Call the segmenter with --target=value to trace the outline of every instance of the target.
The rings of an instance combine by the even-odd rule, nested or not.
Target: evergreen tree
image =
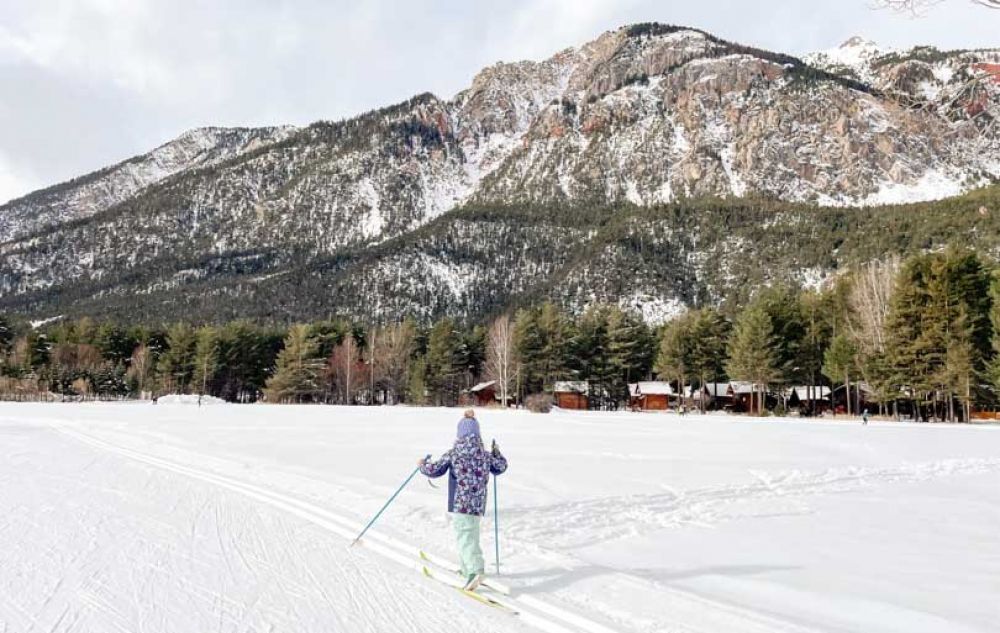
[[[918,416],[939,418],[953,415],[953,398],[972,398],[955,391],[956,386],[947,379],[961,373],[965,368],[948,368],[950,349],[952,362],[964,356],[956,350],[966,349],[972,374],[984,371],[990,363],[990,277],[978,256],[959,250],[950,250],[944,253],[934,253],[911,258],[901,269],[887,319],[887,360],[892,381],[911,393],[915,412]]]
[[[538,317],[538,310],[533,308],[518,310],[515,318],[514,337],[516,354],[522,364],[522,386],[526,393],[538,393],[544,389],[545,373],[544,351],[546,345]]]
[[[753,382],[757,395],[758,413],[763,413],[768,384],[781,379],[783,375],[780,368],[779,344],[775,337],[770,317],[762,304],[754,302],[737,317],[729,344],[729,358],[726,364],[727,373],[734,379]]]
[[[194,356],[197,340],[194,330],[188,325],[184,323],[177,323],[169,328],[166,338],[167,349],[160,357],[157,368],[162,388],[167,392],[188,393],[194,368]]]
[[[616,406],[623,401],[628,402],[628,384],[646,377],[650,372],[655,342],[645,322],[634,313],[624,311],[616,307],[612,307],[608,310],[607,321],[607,343],[608,361],[614,371],[614,378],[610,385],[613,400]]]
[[[936,378],[942,389],[942,393],[949,394],[947,405],[947,416],[950,421],[957,421],[955,406],[956,400],[961,404],[962,419],[966,421],[970,418],[974,387],[977,382],[977,371],[975,365],[975,354],[972,343],[973,329],[967,318],[963,306],[958,317],[952,325],[946,345],[944,362]]]
[[[314,400],[322,391],[319,377],[323,366],[323,360],[317,357],[319,346],[316,341],[309,336],[310,331],[307,325],[296,325],[291,327],[285,340],[284,348],[278,355],[274,375],[266,382],[265,393],[268,401],[277,403],[288,402],[300,403]]]
[[[807,387],[810,404],[810,413],[815,413],[815,403],[819,396],[818,390],[824,358],[824,351],[828,346],[839,321],[846,321],[847,305],[838,308],[836,304],[839,298],[836,292],[828,294],[817,292],[807,292],[799,296],[804,329],[797,361],[799,369],[796,373],[798,377]]]
[[[475,377],[481,375],[486,358],[486,350],[487,332],[486,328],[481,325],[476,325],[468,332],[463,337],[464,358],[462,359],[463,365],[469,373],[470,380]]]
[[[681,390],[686,383],[688,374],[693,371],[696,335],[695,333],[697,316],[695,312],[689,311],[670,321],[665,325],[661,333],[659,349],[654,368],[660,378],[670,381],[676,381]]]
[[[467,358],[463,338],[457,330],[453,320],[446,318],[436,322],[429,334],[426,358],[426,378],[427,386],[434,404],[448,406],[454,405],[462,388],[463,377],[467,368],[464,364]]]
[[[707,308],[695,311],[691,331],[692,341],[689,365],[691,373],[699,378],[699,387],[704,387],[707,382],[717,382],[725,377],[725,364],[727,356],[727,348],[731,329],[731,325],[717,309]],[[704,411],[705,398],[700,398],[700,404]]]
[[[407,395],[407,401],[413,404],[420,405],[427,404],[429,395],[427,384],[427,362],[425,356],[418,356],[410,365],[408,370],[406,387]]]
[[[571,343],[571,368],[578,377],[589,384],[592,406],[603,408],[615,404],[620,395],[609,403],[605,399],[614,395],[614,385],[620,381],[618,368],[611,361],[608,319],[608,312],[605,306],[594,305],[588,308],[577,320],[574,337]]]
[[[777,364],[782,375],[774,380],[789,383],[802,383],[808,378],[806,369],[815,350],[810,348],[806,340],[807,326],[799,291],[789,286],[764,288],[754,302],[767,313],[772,326]],[[813,358],[813,362],[819,363],[818,358]]]
[[[37,371],[49,363],[50,353],[52,346],[46,334],[33,330],[27,334],[26,338],[25,349],[26,353],[24,365],[25,370],[33,372]]]
[[[219,332],[215,327],[207,326],[199,329],[196,334],[196,342],[193,361],[192,387],[201,395],[214,395],[214,379],[219,368],[220,358],[220,337]]]
[[[16,335],[14,329],[13,323],[6,315],[0,314],[0,360],[10,352]]]
[[[933,353],[929,338],[925,335],[923,321],[930,303],[926,285],[928,262],[924,259],[914,259],[904,263],[898,276],[886,321],[886,360],[890,382],[898,386],[902,392],[910,394],[914,415],[922,417],[921,403],[924,395],[932,387],[928,362]]]
[[[837,334],[832,340],[824,355],[823,372],[833,383],[839,382],[844,385],[847,415],[851,415],[853,407],[852,402],[852,395],[851,376],[856,364],[856,349],[846,334]]]
[[[991,304],[989,316],[992,327],[991,345],[992,359],[989,364],[987,373],[996,392],[1000,392],[1000,268],[992,272],[990,279],[989,293]]]
[[[541,305],[538,315],[538,325],[542,342],[540,353],[540,370],[542,377],[542,389],[547,390],[551,389],[555,381],[567,377],[567,361],[568,349],[572,335],[571,326],[568,318],[558,306],[551,302],[547,302]]]
[[[97,328],[95,344],[105,359],[115,365],[127,365],[138,342],[125,328],[114,324],[106,323]]]
[[[317,348],[317,356],[321,358],[329,358],[336,347],[342,343],[346,335],[353,333],[349,325],[343,322],[330,320],[311,323],[309,326],[309,337],[316,342]]]
[[[260,397],[267,380],[273,371],[278,353],[283,347],[283,343],[286,333],[273,329],[256,326],[244,321],[237,321],[226,324],[219,332],[219,368],[215,375],[218,386],[218,394],[226,400],[240,402],[253,401]]]

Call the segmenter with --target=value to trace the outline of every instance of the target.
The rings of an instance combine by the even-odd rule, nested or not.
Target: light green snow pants
[[[453,513],[453,524],[457,539],[461,572],[463,576],[467,578],[472,575],[484,573],[484,559],[480,544],[480,531],[481,517],[477,516],[458,513]]]

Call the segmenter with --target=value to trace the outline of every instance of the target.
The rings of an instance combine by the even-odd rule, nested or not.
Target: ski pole
[[[352,541],[351,546],[356,545],[372,525],[373,525],[392,502],[420,470],[419,465],[406,479],[392,495],[382,507],[368,523],[357,537]],[[429,454],[425,457],[425,461],[431,459]]]
[[[498,518],[498,479],[496,475],[494,475],[494,492],[493,496],[494,506],[494,520],[495,542],[495,554],[497,575],[500,575],[500,554]],[[496,448],[495,438],[492,442],[492,451],[495,452]]]

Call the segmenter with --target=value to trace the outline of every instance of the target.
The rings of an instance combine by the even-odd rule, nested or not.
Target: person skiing
[[[866,407],[863,411],[862,416],[863,425],[867,425],[869,420],[869,413],[867,408]]]
[[[436,461],[427,461],[426,457],[420,459],[418,463],[421,473],[434,479],[449,472],[448,499],[448,511],[451,515],[459,552],[461,572],[466,581],[464,590],[473,591],[481,584],[484,575],[485,563],[480,544],[480,523],[486,507],[487,488],[490,474],[497,475],[504,473],[509,465],[494,441],[491,451],[487,452],[483,445],[474,411],[470,409],[464,412],[464,416],[458,424],[457,437],[451,450],[446,452]]]

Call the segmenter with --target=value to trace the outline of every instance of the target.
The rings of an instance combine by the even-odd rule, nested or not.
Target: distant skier
[[[867,408],[865,408],[862,413],[862,417],[863,425],[867,425],[869,420],[869,413]]]
[[[473,592],[482,582],[485,564],[480,544],[480,522],[485,511],[488,483],[490,474],[498,475],[506,471],[508,463],[495,444],[489,452],[484,448],[474,410],[466,410],[457,428],[457,438],[451,450],[444,453],[437,461],[427,462],[426,458],[421,458],[418,463],[421,471],[425,476],[437,478],[449,471],[448,510],[452,515],[459,551],[461,572],[466,581],[464,588]]]

